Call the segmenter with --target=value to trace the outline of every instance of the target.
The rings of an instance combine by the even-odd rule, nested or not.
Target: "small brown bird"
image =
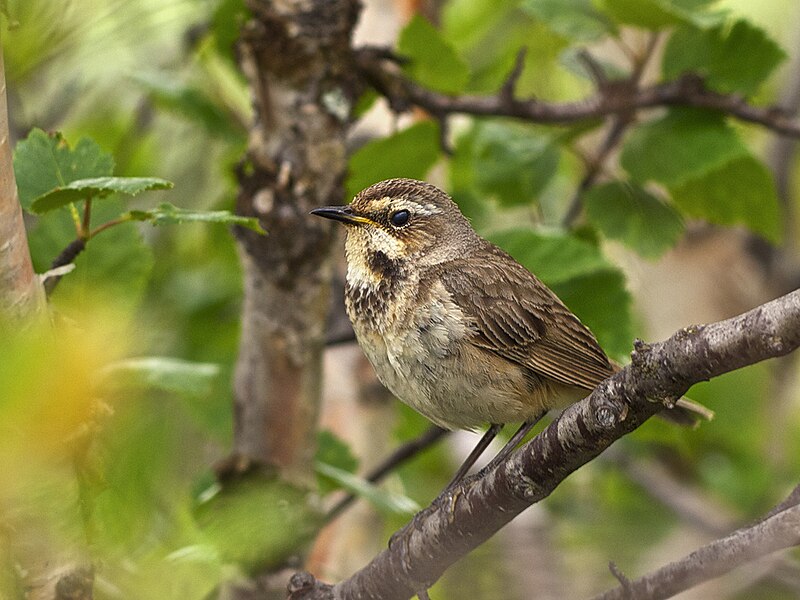
[[[617,370],[589,331],[549,288],[505,252],[478,235],[450,197],[433,185],[411,179],[392,179],[375,184],[359,193],[350,205],[318,208],[311,213],[346,224],[346,308],[360,345],[380,380],[395,396],[443,428],[473,430],[490,423],[490,429],[456,475],[454,483],[462,477],[503,425],[512,421],[524,424],[494,462],[502,460],[549,409],[564,407],[580,399]],[[671,411],[684,419],[691,410],[706,418],[704,409],[688,402]]]

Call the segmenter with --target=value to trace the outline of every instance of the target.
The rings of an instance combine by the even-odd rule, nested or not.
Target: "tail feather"
[[[715,413],[703,405],[688,398],[683,397],[674,402],[673,406],[664,408],[659,414],[662,418],[683,426],[696,427],[703,421],[709,421],[714,418]]]

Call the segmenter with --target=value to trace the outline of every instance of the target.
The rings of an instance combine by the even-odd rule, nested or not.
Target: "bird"
[[[346,225],[346,264],[345,305],[358,342],[381,382],[396,397],[442,428],[476,431],[488,424],[488,430],[447,487],[459,482],[505,424],[523,423],[487,469],[505,459],[540,419],[551,409],[559,409],[579,400],[621,368],[606,355],[593,334],[542,281],[503,250],[479,235],[451,197],[439,188],[423,181],[400,178],[378,182],[357,194],[349,205],[318,207],[310,213]],[[711,414],[706,408],[687,400],[668,410],[673,420],[692,423]]]

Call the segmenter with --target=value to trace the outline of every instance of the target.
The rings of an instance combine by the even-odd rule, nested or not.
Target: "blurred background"
[[[21,558],[9,551],[19,523],[33,523],[21,555],[32,560],[44,546],[69,556],[88,552],[93,562],[96,598],[214,598],[224,583],[288,564],[334,582],[364,565],[410,517],[408,500],[424,506],[442,489],[478,436],[456,432],[388,477],[379,498],[361,500],[331,524],[319,529],[321,512],[339,498],[342,481],[328,477],[312,500],[316,517],[272,511],[308,494],[291,485],[221,504],[215,468],[233,447],[233,378],[240,332],[242,273],[235,240],[225,226],[194,224],[158,228],[130,225],[95,239],[50,299],[68,331],[56,344],[47,332],[29,331],[0,341],[0,538],[0,560],[14,572]],[[796,146],[761,127],[730,122],[730,130],[768,169],[775,189],[732,220],[677,210],[673,225],[613,235],[613,214],[590,211],[569,222],[563,221],[586,166],[603,137],[598,123],[559,129],[495,119],[454,118],[448,135],[454,154],[442,154],[435,123],[419,110],[397,117],[383,100],[372,99],[347,138],[352,156],[348,195],[381,176],[422,176],[452,193],[478,229],[528,265],[552,264],[542,276],[594,331],[609,354],[624,362],[635,338],[658,341],[684,326],[727,318],[798,287]],[[607,567],[610,560],[632,578],[763,515],[796,485],[800,471],[800,393],[795,356],[738,371],[692,388],[690,396],[716,411],[716,420],[689,431],[654,419],[580,471],[447,573],[430,593],[435,599],[494,598],[500,585],[505,599],[586,597],[617,584]],[[233,209],[238,187],[235,168],[246,152],[252,112],[248,82],[239,67],[235,43],[248,14],[241,0],[9,0],[2,33],[12,143],[25,139],[33,127],[60,131],[71,145],[88,136],[113,157],[116,175],[164,177],[176,184],[167,199],[177,206],[202,210]],[[578,100],[594,90],[574,52],[584,46],[612,73],[647,46],[649,32],[625,26],[614,39],[547,17],[552,2],[366,0],[355,35],[356,44],[395,45],[402,30],[418,14],[435,24],[467,69],[466,91],[490,94],[501,85],[520,46],[529,48],[517,95],[555,101]],[[342,321],[332,316],[331,343],[325,351],[318,459],[363,474],[401,443],[425,432],[429,423],[383,391]],[[800,105],[800,6],[789,0],[713,2],[713,9],[763,29],[788,55],[753,92],[752,103]],[[682,598],[788,599],[800,597],[800,564],[796,553],[771,557],[685,593]],[[36,271],[43,272],[72,238],[62,222],[29,216],[26,223]],[[334,247],[333,315],[339,314],[344,251],[339,238]],[[644,81],[660,80],[668,29],[643,75]],[[619,168],[616,153],[602,167],[601,179],[612,179]],[[146,207],[162,200],[154,194],[137,196],[129,206]],[[4,592],[20,593],[18,580],[6,574]],[[386,155],[388,138],[395,151],[376,167],[375,154]],[[402,163],[411,150],[416,164]]]

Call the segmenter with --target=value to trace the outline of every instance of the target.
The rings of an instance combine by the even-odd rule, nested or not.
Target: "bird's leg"
[[[531,419],[525,421],[500,451],[487,465],[482,471],[487,472],[493,469],[506,460],[511,454],[517,446],[524,438],[547,413],[547,411],[543,411]]]
[[[500,424],[492,424],[469,455],[445,489],[444,492],[451,490],[467,473],[477,460],[483,453],[491,442],[497,435],[504,425]]]

